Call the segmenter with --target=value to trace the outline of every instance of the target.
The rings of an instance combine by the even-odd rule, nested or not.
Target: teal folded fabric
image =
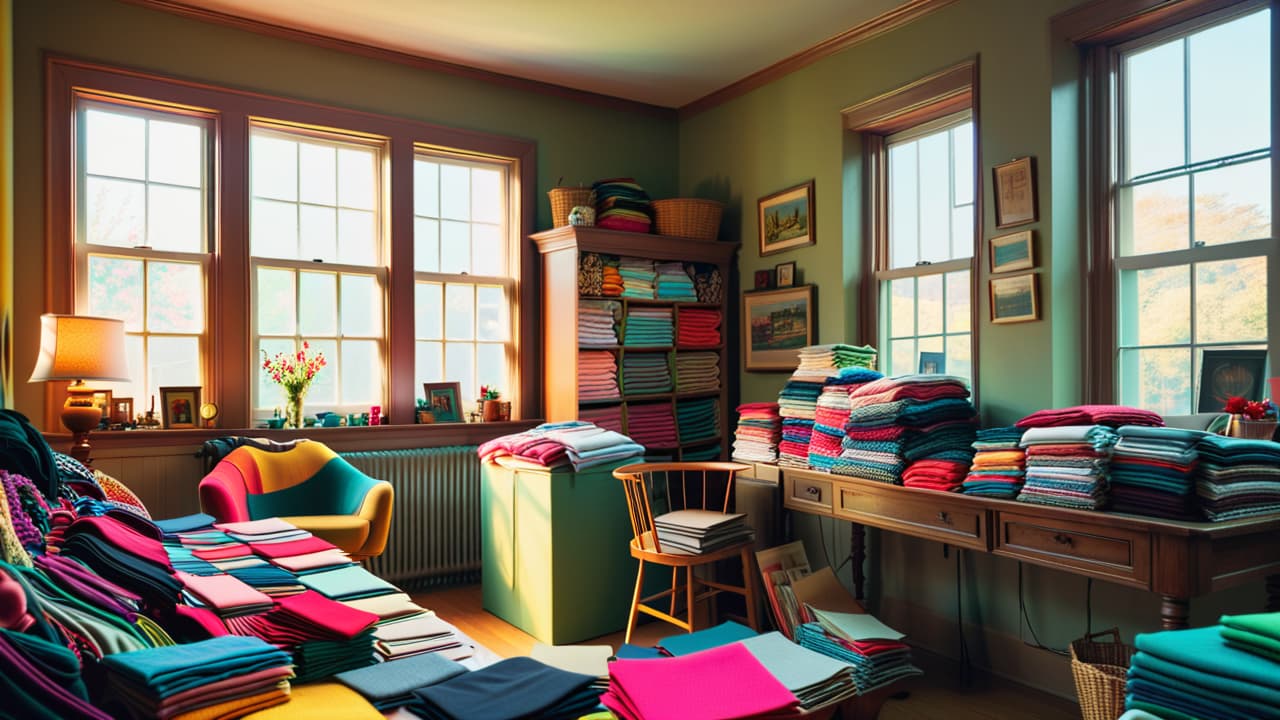
[[[145,689],[147,693],[161,698],[212,682],[291,663],[290,655],[256,637],[228,635],[190,643],[107,655],[101,661],[108,670]]]
[[[370,597],[398,592],[396,587],[359,566],[347,566],[340,568],[298,577],[299,582],[331,599],[346,600]]]
[[[424,653],[371,666],[339,673],[334,678],[361,694],[380,710],[387,710],[412,702],[414,690],[436,684],[467,672],[466,668],[456,662],[432,653]]]
[[[745,626],[731,621],[726,621],[716,626],[689,633],[670,636],[659,641],[658,646],[674,656],[685,655],[757,636],[756,632]]]
[[[1138,667],[1177,682],[1184,682],[1213,691],[1280,708],[1280,675],[1274,662],[1228,646],[1222,640],[1217,626],[1202,628],[1137,635],[1135,643],[1139,650],[1132,659],[1131,667]]]
[[[1145,700],[1178,708],[1195,715],[1208,716],[1230,716],[1238,720],[1253,720],[1274,715],[1274,709],[1244,698],[1224,694],[1204,687],[1178,681],[1142,668],[1131,668],[1127,683],[1128,692]]]

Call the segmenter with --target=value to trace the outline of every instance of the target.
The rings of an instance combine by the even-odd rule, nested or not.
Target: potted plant
[[[495,388],[482,385],[480,389],[480,400],[482,408],[482,420],[485,422],[491,422],[503,420],[503,404],[500,398],[500,391]]]
[[[1277,428],[1277,409],[1270,399],[1260,401],[1248,401],[1241,397],[1232,396],[1228,400],[1223,410],[1233,415],[1229,434],[1235,437],[1252,439],[1271,440]]]
[[[430,407],[425,398],[418,398],[416,402],[416,419],[419,424],[430,424],[434,422],[434,415]]]

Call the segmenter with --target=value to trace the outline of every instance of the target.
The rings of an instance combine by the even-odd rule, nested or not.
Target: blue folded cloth
[[[248,674],[266,669],[291,664],[290,655],[257,637],[228,635],[185,644],[159,647],[113,654],[103,657],[102,662],[107,669],[139,687],[146,693],[160,699],[208,683]]]

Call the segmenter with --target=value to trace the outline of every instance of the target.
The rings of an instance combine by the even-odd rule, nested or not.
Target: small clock
[[[205,427],[214,427],[213,419],[218,415],[219,410],[216,404],[208,402],[201,405],[199,412],[200,417],[204,420]]]

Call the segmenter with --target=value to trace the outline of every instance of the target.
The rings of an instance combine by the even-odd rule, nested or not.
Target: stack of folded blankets
[[[1025,473],[1026,454],[1021,445],[1021,438],[1025,431],[1021,428],[1011,426],[980,429],[972,446],[975,452],[973,461],[962,487],[962,492],[980,496],[1010,499],[1016,497],[1022,486]]]
[[[1197,447],[1200,458],[1196,490],[1204,516],[1213,521],[1236,519],[1280,511],[1280,444],[1267,440],[1253,440],[1207,435],[1200,439]]]
[[[1280,613],[1221,617],[1221,625],[1138,635],[1135,642],[1137,651],[1131,659],[1127,682],[1126,709],[1148,713],[1158,718],[1195,718],[1203,720],[1275,720],[1280,717]]]
[[[624,282],[619,270],[620,260],[617,256],[602,256],[603,260],[602,277],[602,295],[606,297],[622,297],[624,290]]]
[[[779,446],[778,464],[785,467],[808,468],[809,445],[816,413],[816,404],[825,382],[826,376],[816,376],[805,379],[797,379],[793,376],[779,393],[779,413],[782,418],[782,437]]]
[[[872,346],[853,346],[845,344],[828,344],[803,347],[799,351],[799,363],[791,379],[803,379],[823,381],[837,374],[840,369],[855,367],[875,370],[877,351]]]
[[[681,393],[700,392],[716,392],[720,390],[720,380],[719,355],[714,352],[681,352],[676,355],[676,390]]]
[[[1199,457],[1197,442],[1208,433],[1184,429],[1125,425],[1117,429],[1118,439],[1112,451],[1110,470],[1110,510],[1180,520],[1201,520],[1195,497],[1196,474]]]
[[[1026,451],[1025,483],[1016,500],[1025,502],[1096,511],[1107,503],[1107,481],[1110,452],[1118,437],[1112,429],[1102,425],[1067,425],[1048,427],[1034,427],[1027,430],[1020,443]]]
[[[604,295],[604,278],[603,274],[604,260],[600,254],[592,252],[584,252],[579,255],[578,290],[580,296],[599,297]]]
[[[653,215],[651,200],[646,191],[631,178],[614,178],[595,182],[592,187],[595,197],[596,225],[603,228],[646,233],[650,232]]]
[[[594,687],[596,677],[556,669],[528,657],[515,657],[469,672],[460,674],[438,683],[413,691],[414,700],[406,707],[418,716],[430,720],[469,720],[481,718],[577,718],[590,714],[600,703],[600,692]]]
[[[912,463],[924,463],[911,475],[912,486],[950,490],[962,480],[973,458],[972,444],[976,436],[975,413],[964,378],[944,375],[907,375],[877,380],[859,386],[850,393],[851,408],[840,455],[832,466],[832,472],[894,484],[904,484],[904,473]]]
[[[672,405],[668,403],[655,403],[653,404],[629,404],[626,411],[627,423],[627,433],[638,443],[651,450],[655,448],[674,448],[678,446],[675,421]]]
[[[642,307],[632,306],[627,309],[622,344],[628,347],[643,346],[672,346],[674,341],[674,331],[672,309],[668,307]]]
[[[720,435],[719,422],[719,408],[717,398],[708,398],[681,400],[677,402],[676,413],[678,428],[678,437],[681,444],[714,438]]]
[[[483,462],[502,457],[511,457],[537,467],[558,467],[570,464],[577,471],[642,455],[645,449],[626,435],[598,427],[589,422],[569,421],[558,423],[545,423],[529,430],[495,438],[480,445],[477,452]]]
[[[662,552],[675,552],[679,554],[705,554],[752,538],[754,534],[752,528],[746,525],[744,513],[726,513],[697,509],[683,509],[665,513],[654,518],[654,525]]]
[[[910,646],[903,642],[903,635],[884,625],[870,615],[833,612],[809,608],[808,612],[815,616],[817,621],[800,624],[796,629],[796,642],[802,647],[851,664],[858,694],[864,694],[900,679],[923,674],[912,663]]]
[[[245,617],[232,618],[225,621],[234,634],[258,637],[291,653],[298,683],[326,678],[336,673],[367,666],[374,663],[374,635],[372,629],[379,617],[372,613],[348,607],[317,592],[312,591],[280,599],[277,607],[266,613]]]
[[[622,305],[616,301],[604,301],[580,300],[578,316],[578,341],[580,346],[585,348],[614,347],[619,344],[616,329],[616,318]]]
[[[623,362],[622,384],[624,392],[627,396],[672,392],[673,384],[668,358],[665,353],[641,353],[629,352],[624,355]]]
[[[601,428],[621,433],[623,429],[622,405],[611,405],[602,407],[588,408],[580,408],[578,414],[580,420],[592,423]]]
[[[102,578],[132,591],[149,607],[159,609],[171,608],[178,603],[183,584],[175,575],[162,542],[151,535],[145,535],[131,525],[108,516],[81,516],[64,527],[58,527],[47,537],[51,544],[58,546],[60,555],[79,561]]]
[[[1022,428],[1093,425],[1105,425],[1113,428],[1125,425],[1164,426],[1163,418],[1158,414],[1142,409],[1116,405],[1083,405],[1065,408],[1040,410],[1017,421],[1016,426]]]
[[[816,403],[813,429],[809,442],[809,466],[814,469],[830,472],[841,452],[847,423],[851,410],[850,394],[855,389],[866,383],[881,379],[884,375],[874,370],[856,366],[839,369],[838,375],[828,378]]]
[[[693,282],[686,269],[684,264],[680,262],[658,262],[655,267],[657,275],[655,296],[657,299],[678,302],[697,302],[697,297]]]
[[[602,351],[578,351],[578,397],[580,401],[614,400],[620,396],[618,381],[618,370],[616,358],[613,352],[601,350]]]
[[[722,321],[722,313],[718,310],[699,308],[683,308],[679,310],[678,316],[677,345],[681,348],[705,348],[718,347],[721,342],[720,326]]]
[[[622,257],[619,263],[619,273],[622,279],[623,288],[621,296],[626,298],[647,299],[654,299],[656,290],[655,286],[656,276],[654,261],[635,257]]]
[[[117,653],[101,658],[106,674],[107,705],[118,706],[117,716],[158,717],[237,717],[287,702],[290,694],[290,679],[293,675],[289,654],[258,638],[228,635],[195,642]]]
[[[812,438],[814,421],[810,419],[794,418],[784,418],[782,422],[782,431],[779,452],[778,464],[783,467],[805,469],[809,468],[809,446]]]
[[[777,403],[760,402],[742,404],[737,407],[739,419],[735,432],[735,439],[733,445],[732,459],[741,462],[759,462],[772,463],[777,460],[777,447],[780,440],[781,422]]]

